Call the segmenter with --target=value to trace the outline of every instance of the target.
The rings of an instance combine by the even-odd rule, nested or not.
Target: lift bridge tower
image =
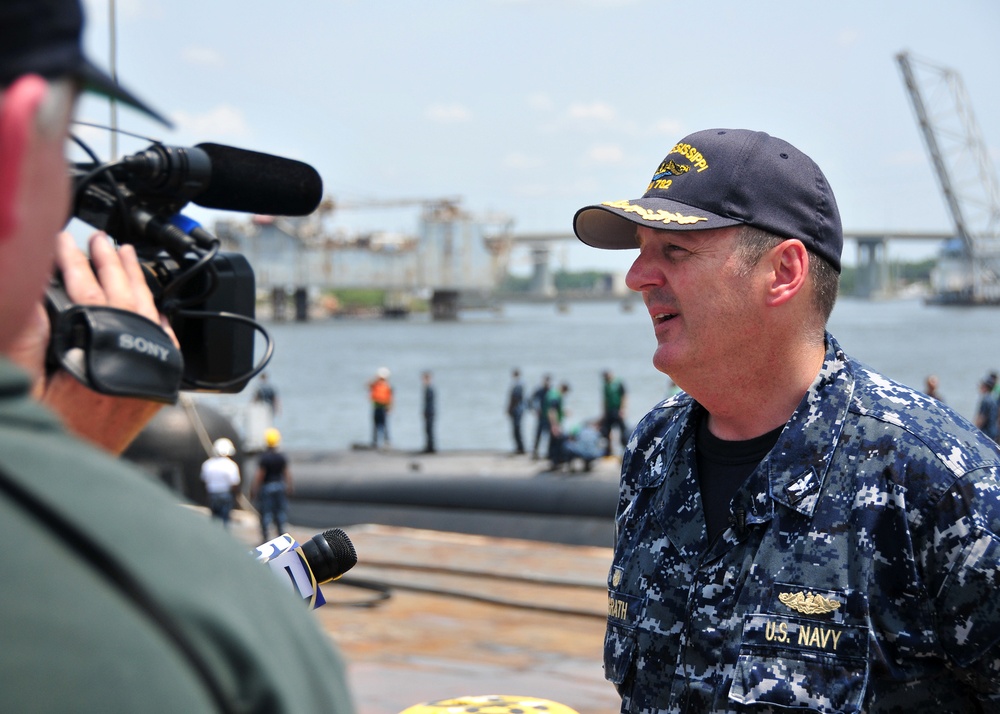
[[[1000,304],[1000,194],[993,165],[973,114],[972,107],[960,77],[955,71],[915,59],[906,51],[896,56],[908,92],[936,175],[954,226],[956,239],[943,253],[932,278],[932,287],[938,302],[962,304]]]

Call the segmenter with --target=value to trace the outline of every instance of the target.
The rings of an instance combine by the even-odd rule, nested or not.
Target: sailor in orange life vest
[[[393,399],[393,390],[389,382],[390,370],[385,367],[380,367],[377,371],[375,379],[369,383],[369,391],[372,404],[373,423],[372,442],[372,448],[378,448],[380,434],[384,446],[388,447],[390,443],[388,427],[388,414],[391,410]]]

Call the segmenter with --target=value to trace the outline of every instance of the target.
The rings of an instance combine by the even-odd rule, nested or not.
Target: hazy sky
[[[570,232],[573,213],[584,204],[640,196],[656,166],[679,138],[711,126],[760,129],[794,143],[821,165],[836,192],[846,230],[948,231],[952,228],[894,57],[901,50],[959,72],[990,152],[1000,156],[1000,4],[992,0],[884,0],[792,1],[696,0],[382,0],[117,0],[117,71],[124,84],[177,122],[174,131],[162,129],[129,109],[119,111],[119,126],[181,146],[211,141],[300,159],[318,168],[328,195],[341,202],[460,197],[466,210],[511,215],[515,232]],[[339,211],[335,223],[349,229],[416,231],[417,208]],[[87,0],[89,54],[103,67],[110,65],[108,0]],[[574,245],[561,250],[558,259],[571,269],[628,265],[626,256]],[[79,117],[108,123],[108,107],[88,99]],[[195,209],[190,215],[209,224],[214,214]],[[123,153],[145,147],[145,141],[121,144]],[[93,146],[105,156],[109,145],[99,137]],[[916,255],[912,246],[889,250]]]

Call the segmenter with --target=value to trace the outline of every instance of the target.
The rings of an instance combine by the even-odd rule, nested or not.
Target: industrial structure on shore
[[[493,298],[507,276],[512,250],[527,250],[532,262],[531,295],[542,298],[555,296],[550,264],[553,245],[575,237],[564,234],[513,234],[513,220],[506,216],[474,214],[462,208],[458,198],[427,200],[389,201],[386,205],[418,204],[421,208],[417,235],[383,232],[352,234],[330,229],[327,224],[338,205],[328,197],[314,214],[301,218],[256,216],[245,222],[218,221],[214,230],[226,247],[243,253],[255,268],[258,290],[271,295],[277,310],[288,295],[294,300],[296,317],[304,319],[308,304],[315,301],[320,293],[337,289],[377,289],[385,292],[383,311],[389,315],[407,313],[413,300],[426,300],[435,319],[453,319],[462,305],[484,304]]]
[[[555,296],[550,262],[554,246],[563,241],[576,241],[572,234],[515,234],[511,217],[500,215],[476,215],[462,208],[458,198],[388,200],[344,205],[327,197],[315,213],[303,218],[254,217],[247,222],[219,221],[214,228],[226,247],[245,254],[256,270],[258,290],[271,295],[276,317],[282,318],[288,298],[293,297],[296,319],[304,319],[319,297],[336,289],[375,289],[385,292],[384,313],[405,314],[415,300],[426,301],[435,319],[454,319],[462,306],[492,300],[507,277],[513,250],[528,251],[531,267],[530,295],[542,299]],[[844,238],[857,244],[858,295],[877,298],[892,293],[887,246],[892,240],[934,240],[942,246],[931,281],[931,300],[943,304],[1000,304],[1000,195],[992,163],[958,73],[917,60],[904,52],[896,57],[953,225],[954,233],[846,232]],[[415,235],[381,232],[350,234],[329,228],[333,212],[351,208],[386,208],[398,206],[420,206],[419,229]],[[608,279],[605,296],[620,297],[625,291],[622,279]]]

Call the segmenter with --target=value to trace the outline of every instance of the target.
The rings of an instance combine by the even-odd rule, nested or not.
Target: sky
[[[386,230],[416,233],[419,208],[406,201],[458,198],[468,212],[510,216],[514,233],[570,233],[575,210],[587,204],[640,196],[659,162],[676,142],[693,131],[717,127],[756,129],[785,139],[812,157],[825,172],[837,196],[845,230],[947,232],[952,226],[894,56],[901,51],[959,73],[993,162],[1000,156],[1000,98],[995,79],[1000,68],[1000,4],[992,0],[897,0],[757,0],[420,0],[281,0],[116,0],[113,50],[109,0],[87,0],[86,51],[99,66],[115,68],[121,83],[175,121],[167,130],[128,108],[118,108],[118,127],[183,147],[209,141],[297,159],[316,167],[334,203],[385,202],[380,208],[336,210],[331,225],[350,231]],[[558,268],[626,270],[631,251],[601,251],[568,242],[557,251]],[[890,258],[917,259],[934,253],[935,243],[890,244]],[[104,124],[111,122],[107,103],[87,98],[77,118]],[[110,157],[107,133],[84,129],[81,133],[103,157]],[[193,208],[188,214],[205,224],[245,216]],[[147,141],[121,139],[120,154],[145,148]],[[855,248],[845,246],[845,263],[854,262]]]

